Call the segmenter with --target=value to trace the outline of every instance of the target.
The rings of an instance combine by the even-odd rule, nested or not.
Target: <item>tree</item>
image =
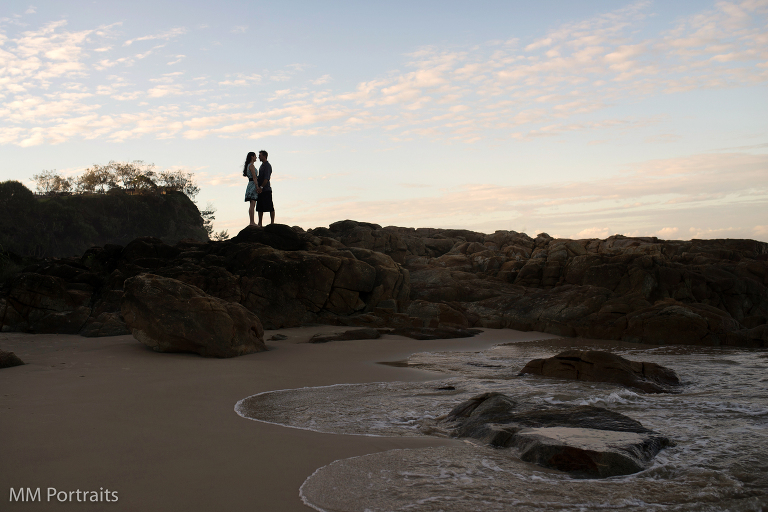
[[[199,193],[200,189],[197,186],[194,180],[194,175],[191,173],[186,173],[181,170],[177,170],[169,171],[161,171],[158,176],[158,180],[159,185],[171,190],[174,190],[182,192],[194,201],[195,196]]]
[[[103,193],[110,189],[118,186],[117,180],[109,165],[103,166],[97,164],[85,170],[83,174],[77,179],[77,190],[81,192],[94,192]]]
[[[73,187],[75,181],[71,178],[64,178],[54,170],[44,170],[39,174],[33,176],[31,181],[35,182],[36,188],[39,193],[48,194],[59,192],[69,192]]]
[[[213,220],[215,220],[215,215],[216,210],[212,203],[208,202],[204,210],[200,212],[201,216],[203,219],[203,226],[207,233],[209,238],[218,241],[228,240],[229,235],[227,230],[223,230],[217,233],[213,232]]]
[[[208,234],[209,238],[213,235],[213,226],[212,221],[216,219],[214,215],[216,210],[212,203],[208,202],[204,210],[199,213],[203,219],[203,226]]]

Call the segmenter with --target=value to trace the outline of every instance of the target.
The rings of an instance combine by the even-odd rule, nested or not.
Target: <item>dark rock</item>
[[[0,368],[6,368],[16,366],[24,365],[25,363],[17,356],[13,352],[9,352],[0,350]]]
[[[631,474],[644,470],[659,451],[668,445],[668,441],[663,437],[654,435],[570,427],[546,427],[521,430],[515,434],[513,445],[519,452],[521,460],[588,478],[598,477],[603,478]]]
[[[73,334],[79,332],[91,313],[90,301],[92,293],[69,288],[65,280],[54,276],[26,272],[17,276],[13,281],[10,293],[6,299],[0,302],[3,330],[40,333],[50,333]]]
[[[280,341],[288,339],[288,336],[281,334],[275,334],[268,339],[271,341]]]
[[[90,317],[79,333],[81,336],[88,337],[114,336],[132,334],[122,317],[118,312],[104,312],[95,317]]]
[[[289,226],[280,224],[270,224],[264,227],[252,226],[248,226],[239,232],[236,236],[230,240],[234,243],[260,243],[274,248],[279,250],[292,251],[300,250],[306,248],[306,242],[302,236]]]
[[[607,382],[619,384],[648,393],[662,393],[679,392],[680,382],[674,371],[654,363],[631,361],[617,355],[602,351],[586,350],[569,350],[547,359],[535,359],[526,364],[520,374],[533,374],[548,377],[595,382]]]
[[[412,301],[406,311],[409,316],[423,319],[425,327],[433,327],[442,326],[446,327],[469,328],[469,323],[466,317],[460,312],[446,304],[442,303],[432,303],[420,300]]]
[[[458,338],[472,337],[483,332],[481,329],[465,329],[449,327],[425,328],[417,328],[399,327],[391,330],[390,334],[407,337],[419,340],[453,339]]]
[[[726,312],[714,307],[703,304],[686,304],[669,299],[627,314],[627,326],[622,335],[624,341],[661,344],[723,345],[729,333],[739,328],[739,323]]]
[[[522,460],[585,477],[605,477],[635,473],[646,468],[657,453],[671,443],[668,439],[644,427],[638,422],[626,416],[609,410],[591,406],[544,406],[518,402],[505,395],[493,392],[476,396],[458,405],[442,419],[456,437],[469,437],[498,448],[516,448]]]
[[[768,347],[768,325],[764,324],[750,329],[744,329],[728,333],[725,342],[726,345],[739,346],[744,347],[763,348]]]
[[[359,340],[377,339],[381,337],[381,333],[376,328],[365,328],[361,329],[350,330],[339,333],[319,333],[312,336],[308,341],[310,343],[324,343],[334,341]]]
[[[198,288],[176,280],[150,274],[143,274],[126,280],[122,304],[122,316],[136,339],[159,352],[194,352],[207,357],[232,357],[266,350],[263,340],[263,329],[258,317],[239,304],[227,302],[206,294]]]

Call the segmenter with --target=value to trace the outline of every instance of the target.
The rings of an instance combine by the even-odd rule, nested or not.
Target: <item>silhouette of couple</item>
[[[258,160],[262,162],[258,170],[258,175],[254,163],[257,158],[256,152],[248,152],[243,169],[243,176],[248,177],[249,181],[246,189],[245,198],[246,202],[250,201],[249,215],[250,217],[250,226],[262,226],[262,220],[264,212],[270,212],[271,223],[275,222],[275,212],[272,199],[271,178],[272,171],[271,164],[267,161],[268,155],[267,151],[261,150],[258,154]],[[254,221],[254,208],[258,213],[258,225]]]

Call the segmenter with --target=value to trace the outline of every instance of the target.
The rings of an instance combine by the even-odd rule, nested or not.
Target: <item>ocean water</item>
[[[748,350],[674,346],[642,349],[624,344],[587,344],[570,339],[501,345],[485,351],[419,353],[398,364],[435,372],[434,381],[349,384],[268,392],[239,401],[235,410],[244,417],[294,428],[349,435],[446,437],[437,420],[460,402],[485,391],[499,391],[520,400],[544,404],[596,405],[620,412],[671,438],[677,444],[660,452],[649,469],[633,475],[603,479],[574,479],[563,473],[520,461],[512,450],[489,448],[465,441],[438,448],[391,451],[341,460],[319,469],[301,487],[301,497],[309,506],[322,511],[516,511],[539,510],[768,511],[768,353]],[[569,348],[607,349],[629,359],[654,362],[674,369],[685,384],[681,394],[642,394],[611,384],[578,382],[517,375],[527,361],[539,357],[549,357]]]

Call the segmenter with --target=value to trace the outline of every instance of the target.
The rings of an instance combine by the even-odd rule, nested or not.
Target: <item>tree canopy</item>
[[[193,200],[200,190],[195,181],[193,173],[182,170],[167,170],[156,172],[154,164],[146,164],[142,161],[124,162],[111,161],[105,165],[96,164],[86,169],[79,177],[65,177],[54,170],[44,170],[40,173],[33,176],[31,180],[35,183],[37,192],[44,195],[67,193],[104,193],[117,188],[136,193],[146,193],[155,192],[161,189],[182,192]]]

